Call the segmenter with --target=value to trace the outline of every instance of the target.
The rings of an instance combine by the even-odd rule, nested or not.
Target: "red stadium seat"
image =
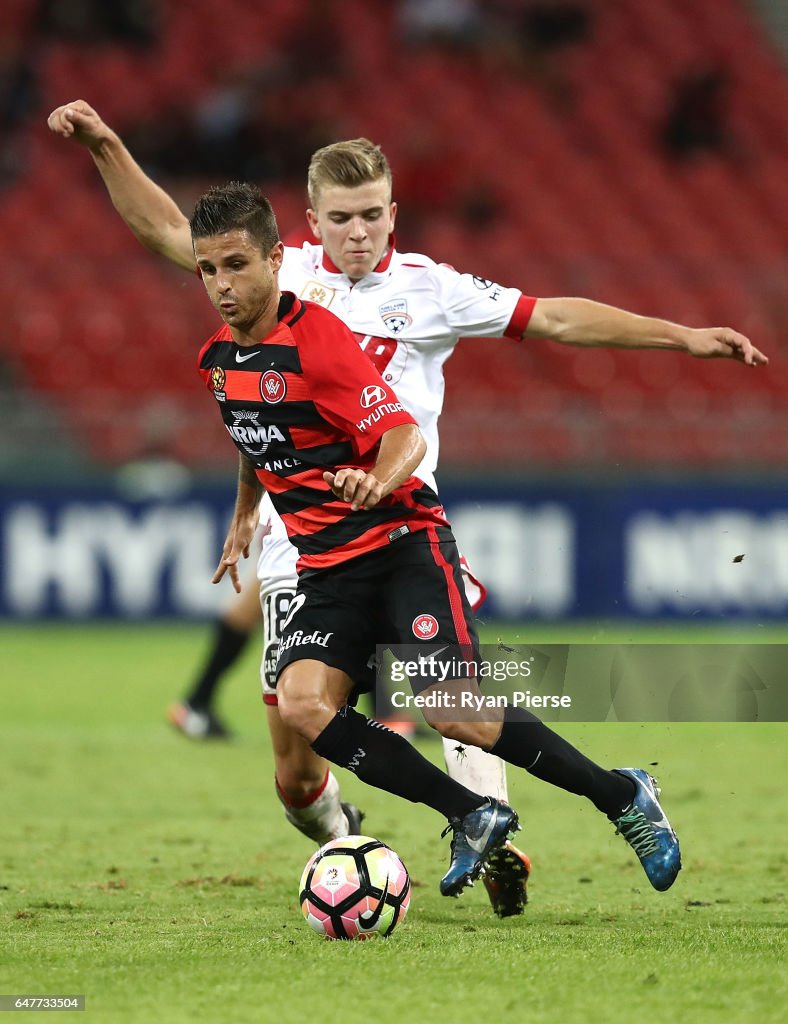
[[[403,227],[402,248],[415,247],[456,265],[539,295],[578,294],[697,326],[724,322],[745,331],[774,356],[768,372],[744,374],[740,367],[659,353],[623,353],[577,349],[535,341],[463,341],[449,363],[443,457],[482,463],[505,459],[542,465],[610,458],[632,463],[721,462],[734,450],[746,457],[746,425],[757,423],[763,459],[785,460],[788,447],[775,425],[788,399],[788,359],[779,351],[786,306],[788,138],[783,127],[788,85],[783,67],[746,8],[733,0],[629,0],[593,6],[590,38],[560,55],[569,97],[563,109],[550,104],[538,83],[482,49],[471,59],[431,47],[409,49],[399,36],[395,6],[345,0],[341,19],[354,27],[340,58],[346,74],[290,92],[291,117],[324,117],[339,135],[368,135],[383,144],[392,162],[404,213],[418,196],[423,210]],[[0,342],[15,371],[71,410],[78,435],[101,460],[130,458],[144,441],[144,401],[160,395],[184,416],[168,443],[184,461],[228,459],[220,424],[210,424],[194,367],[195,353],[219,322],[196,280],[149,257],[117,219],[83,151],[51,140],[39,127],[25,135],[26,173],[0,194],[0,227],[23,255],[0,279],[8,326]],[[198,104],[234,67],[266,68],[315,14],[308,0],[270,0],[264,11],[241,0],[227,0],[217,32],[216,11],[207,0],[161,7],[162,38],[151,52],[110,44],[90,48],[50,40],[37,64],[40,93],[49,103],[83,94],[121,129],[180,96]],[[740,156],[708,155],[676,167],[659,151],[659,129],[675,80],[690,67],[716,59],[732,70],[730,125]],[[284,234],[303,228],[305,202],[301,183],[267,183]],[[480,226],[458,213],[459,203],[483,189],[491,199],[490,218]],[[13,0],[3,23],[25,29],[29,5]],[[96,430],[117,409],[128,425]],[[152,353],[166,353],[168,373],[154,372]],[[91,412],[79,396],[82,383],[96,398]],[[34,309],[29,298],[29,278],[36,281]]]

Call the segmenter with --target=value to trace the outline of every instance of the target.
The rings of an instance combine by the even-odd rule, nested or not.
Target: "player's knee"
[[[285,726],[293,730],[300,736],[309,740],[313,739],[314,728],[313,724],[323,703],[319,689],[315,687],[308,687],[300,683],[294,686],[286,671],[280,678],[277,686],[278,708],[280,717]]]

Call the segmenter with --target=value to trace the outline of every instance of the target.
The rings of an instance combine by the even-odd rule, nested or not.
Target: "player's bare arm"
[[[337,497],[349,503],[354,511],[362,508],[371,509],[409,478],[422,459],[426,450],[426,444],[419,428],[414,424],[404,424],[391,428],[382,435],[377,461],[368,474],[359,469],[343,468],[334,473],[326,472],[322,475]]]
[[[581,298],[537,299],[524,337],[543,337],[564,344],[580,346],[600,346],[639,349],[649,348],[682,351],[699,358],[732,358],[754,367],[768,364],[768,358],[755,347],[747,337],[730,328],[722,327],[695,329],[660,319],[641,316],[612,306]]]
[[[239,455],[239,470],[235,508],[223,549],[222,557],[212,579],[213,584],[219,583],[228,571],[236,593],[241,593],[242,588],[238,564],[241,556],[248,559],[251,545],[259,522],[259,504],[264,490],[256,474],[254,465],[244,455]]]
[[[89,150],[117,211],[133,233],[144,246],[192,272],[195,266],[188,221],[171,197],[146,175],[119,137],[86,101],[79,99],[58,107],[49,115],[48,126],[53,133],[81,144]]]

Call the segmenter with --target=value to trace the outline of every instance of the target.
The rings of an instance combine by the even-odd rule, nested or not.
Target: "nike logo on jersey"
[[[382,895],[376,908],[372,913],[365,912],[359,915],[358,921],[361,929],[366,930],[370,930],[376,926],[382,914],[389,889],[389,879],[387,875],[384,889]]]
[[[247,361],[252,358],[260,354],[259,350],[242,356],[240,352],[236,352],[236,362],[240,364]]]

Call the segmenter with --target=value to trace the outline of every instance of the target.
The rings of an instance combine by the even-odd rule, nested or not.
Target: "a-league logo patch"
[[[387,329],[396,335],[400,333],[413,322],[412,318],[407,311],[407,302],[403,299],[398,299],[384,303],[379,306],[379,312]]]
[[[278,372],[274,370],[268,370],[262,375],[260,383],[260,390],[262,399],[269,404],[277,404],[283,401],[286,395],[287,387],[284,377]]]
[[[221,366],[213,366],[210,377],[215,397],[218,401],[222,402],[226,401],[226,394],[224,389],[226,381],[226,372]]]
[[[300,298],[313,302],[327,308],[330,306],[336,293],[336,289],[329,287],[317,280],[311,279],[306,283],[301,292]]]
[[[428,613],[422,613],[413,620],[412,627],[412,632],[417,639],[429,640],[434,638],[437,634],[439,630],[439,625],[437,619],[432,615]]]

